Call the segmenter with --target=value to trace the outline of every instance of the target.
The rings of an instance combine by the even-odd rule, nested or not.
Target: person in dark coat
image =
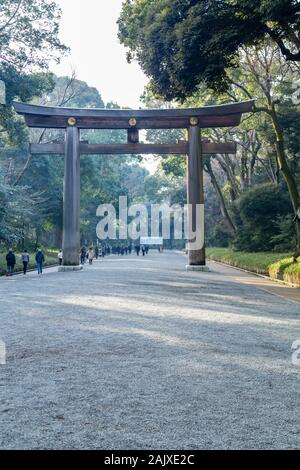
[[[41,249],[39,249],[36,255],[36,260],[38,272],[38,274],[42,274],[43,270],[43,264],[45,260],[45,257]]]
[[[16,258],[13,252],[12,248],[10,248],[9,251],[6,256],[7,268],[7,276],[12,276],[16,262]]]
[[[85,264],[86,258],[86,247],[84,246],[83,245],[80,251],[80,257],[81,265]]]

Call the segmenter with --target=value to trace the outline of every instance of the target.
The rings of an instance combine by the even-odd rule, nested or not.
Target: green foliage
[[[207,254],[209,259],[227,264],[256,273],[270,276],[271,278],[280,280],[300,286],[300,257],[297,263],[293,262],[293,257],[289,257],[287,253],[253,252],[237,252],[227,248],[207,248]]]
[[[51,60],[57,60],[61,54],[68,50],[59,40],[59,24],[61,12],[55,1],[47,0],[25,0],[1,0],[0,7],[0,46],[1,60],[2,64],[9,64],[14,66],[19,71],[26,69],[32,71],[34,67],[45,69]]]
[[[59,61],[60,56],[68,50],[59,40],[59,23],[61,12],[56,3],[50,0],[33,0],[29,1],[17,0],[1,0],[0,5],[0,80],[4,81],[6,88],[6,107],[0,106],[0,129],[4,127],[9,143],[20,144],[26,139],[26,131],[20,120],[13,112],[11,108],[12,101],[17,98],[25,102],[49,92],[53,89],[54,85],[52,74],[46,73],[40,73],[46,71],[51,60]]]
[[[159,169],[154,175],[147,176],[145,180],[145,194],[149,203],[153,203],[157,204],[164,203],[169,203],[170,205],[177,204],[184,204],[186,200],[185,181],[181,178],[177,178],[172,175],[167,175]]]
[[[296,246],[296,241],[295,224],[290,214],[285,216],[278,216],[274,221],[274,227],[278,233],[271,238],[271,242],[274,243],[274,250],[277,251],[288,250],[292,247]]]
[[[40,194],[30,192],[30,188],[23,186],[18,186],[12,187],[5,182],[5,178],[0,166],[0,241],[9,244],[14,243],[22,239],[24,235],[24,228],[26,224],[28,224],[31,218],[43,202]]]
[[[167,175],[172,175],[176,177],[184,177],[186,173],[186,160],[181,156],[171,156],[162,160],[162,168],[166,174]]]
[[[274,236],[280,235],[280,228],[278,225],[278,217],[285,216],[290,212],[290,218],[293,219],[292,210],[287,191],[284,187],[276,186],[268,183],[261,185],[257,185],[241,195],[235,206],[235,220],[237,228],[237,233],[233,242],[234,249],[244,251],[264,251],[273,250],[278,243],[279,239],[274,240]]]
[[[269,266],[269,274],[271,278],[277,279],[300,286],[300,258],[298,258],[298,262],[294,262],[293,257],[289,258],[285,258]]]
[[[279,260],[283,260],[289,255],[286,253],[254,252],[238,252],[228,248],[207,248],[207,254],[209,259],[217,261],[223,262],[232,266],[247,270],[261,274],[266,275],[268,274],[269,266]]]
[[[22,120],[14,112],[11,107],[12,101],[18,99],[25,102],[29,101],[33,98],[42,96],[44,93],[48,93],[52,91],[54,87],[54,79],[52,73],[42,73],[28,74],[17,70],[13,65],[2,63],[0,66],[0,80],[4,81],[6,88],[6,106],[0,106],[0,128],[2,131],[0,141],[1,147],[7,143],[22,146],[28,139],[28,132]]]
[[[299,3],[294,0],[184,0],[128,0],[124,3],[119,22],[119,38],[129,50],[128,59],[136,58],[145,72],[152,80],[152,89],[168,100],[175,99],[183,99],[193,93],[201,82],[205,82],[215,89],[224,90],[228,83],[226,69],[238,67],[238,53],[241,46],[253,45],[263,41],[267,36],[279,46],[284,57],[290,60],[300,61],[299,40]]]
[[[283,280],[284,273],[287,268],[291,265],[293,264],[293,257],[288,257],[290,258],[285,258],[278,261],[274,263],[269,266],[269,273],[270,277]]]
[[[300,260],[298,257],[298,263],[295,263],[295,262],[289,265],[285,270],[283,277],[284,281],[291,283],[300,287]]]

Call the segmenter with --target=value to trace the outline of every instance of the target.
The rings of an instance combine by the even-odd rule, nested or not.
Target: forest
[[[300,6],[296,0],[240,0],[234,1],[196,0],[126,0],[118,22],[120,42],[126,47],[128,61],[136,60],[150,79],[142,97],[143,106],[150,108],[197,107],[256,99],[254,113],[245,116],[239,128],[206,130],[202,137],[215,142],[234,141],[238,143],[238,155],[222,154],[204,157],[206,210],[206,242],[209,247],[230,248],[234,251],[288,253],[296,260],[300,253],[300,43]],[[118,103],[103,103],[101,91],[91,87],[74,74],[69,77],[57,77],[50,72],[49,63],[68,54],[68,49],[58,38],[60,11],[55,1],[38,1],[0,0],[0,79],[6,88],[6,102],[0,106],[0,244],[3,252],[8,248],[36,250],[39,245],[49,250],[61,248],[62,219],[63,158],[59,156],[32,156],[29,152],[29,142],[45,143],[62,141],[65,136],[53,131],[29,131],[12,109],[12,100],[48,105],[93,108],[118,108]],[[81,235],[83,243],[94,243],[96,235],[96,207],[105,202],[116,204],[120,195],[127,195],[130,202],[184,204],[186,200],[186,161],[184,156],[152,156],[156,161],[156,172],[152,174],[144,167],[142,156],[87,156],[81,158]],[[91,143],[115,143],[124,141],[125,135],[119,131],[88,131],[81,136]],[[186,137],[184,131],[147,131],[146,141],[156,143],[175,142]]]

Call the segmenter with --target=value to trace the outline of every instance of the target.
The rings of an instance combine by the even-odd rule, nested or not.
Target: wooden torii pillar
[[[206,263],[204,235],[204,198],[203,175],[203,154],[230,153],[236,153],[236,144],[229,142],[220,144],[201,141],[201,128],[231,127],[239,125],[243,113],[248,113],[253,109],[254,101],[192,109],[144,110],[116,110],[61,108],[38,106],[15,102],[14,107],[17,113],[23,115],[28,126],[32,128],[44,128],[65,129],[66,134],[65,143],[53,144],[31,144],[31,153],[39,155],[60,154],[65,154],[64,193],[63,246],[63,270],[75,270],[80,269],[79,262],[80,238],[80,155],[85,154],[107,155],[120,154],[179,154],[188,156],[187,185],[187,201],[191,208],[190,228],[197,232],[196,237],[203,242],[195,247],[190,239],[189,244],[189,261],[187,269],[196,270],[207,270]],[[188,129],[188,142],[180,142],[176,144],[139,144],[139,129]],[[89,144],[80,141],[80,129],[128,129],[128,142],[124,144]],[[201,222],[199,228],[196,224],[197,213],[201,209]]]

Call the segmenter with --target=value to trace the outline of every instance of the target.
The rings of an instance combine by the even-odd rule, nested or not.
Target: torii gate
[[[79,270],[80,230],[80,154],[86,154],[174,154],[187,155],[187,202],[192,208],[193,216],[189,222],[194,229],[196,225],[196,211],[197,205],[204,205],[203,168],[203,154],[236,153],[236,143],[220,143],[201,142],[201,129],[206,128],[226,127],[239,126],[242,114],[252,111],[254,104],[254,100],[237,103],[199,108],[183,109],[130,110],[65,108],[38,106],[14,102],[14,107],[17,113],[24,116],[27,126],[31,128],[42,128],[65,129],[66,133],[65,143],[51,144],[32,144],[30,150],[32,154],[65,154],[64,191],[63,242],[63,270]],[[139,144],[139,133],[140,129],[188,129],[188,141],[182,141],[176,144]],[[89,144],[80,141],[80,129],[123,129],[128,131],[128,144]],[[206,264],[205,243],[201,248],[194,250],[189,249],[189,263],[187,268],[191,270],[207,270]],[[204,220],[201,220],[201,234],[204,240]]]

